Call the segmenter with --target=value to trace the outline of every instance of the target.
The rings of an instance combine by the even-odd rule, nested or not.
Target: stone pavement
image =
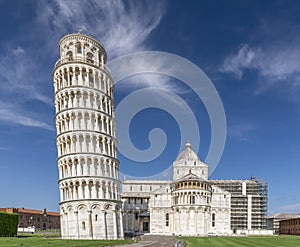
[[[171,236],[167,236],[149,235],[143,235],[142,237],[141,235],[141,240],[136,243],[121,245],[115,246],[118,247],[174,247],[174,245],[176,241],[175,237]]]

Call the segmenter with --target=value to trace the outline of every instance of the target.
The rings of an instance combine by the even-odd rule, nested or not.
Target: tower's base
[[[100,200],[98,201],[90,200],[92,201],[80,201],[64,202],[60,204],[61,222],[61,233],[63,239],[124,239],[122,220],[122,216],[121,209],[119,201],[113,202],[109,201],[109,202]]]

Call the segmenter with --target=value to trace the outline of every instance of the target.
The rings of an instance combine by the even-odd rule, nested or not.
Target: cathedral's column
[[[195,233],[197,236],[198,232],[198,211],[196,208],[195,213]]]
[[[206,209],[204,212],[204,235],[207,235],[208,229],[208,224],[209,222],[208,217]]]
[[[135,213],[136,212],[132,211],[132,228],[133,232],[135,229],[135,221],[134,223],[135,219]]]
[[[186,218],[186,223],[185,224],[186,228],[185,233],[186,235],[190,235],[189,228],[190,224],[189,220],[190,222],[190,210],[186,210],[185,212]]]
[[[119,237],[124,238],[124,234],[123,223],[123,211],[119,210],[119,219],[120,223],[119,221],[120,229],[120,234],[121,236]]]
[[[126,218],[125,223],[125,227],[126,225],[125,231],[129,231],[128,220],[128,215],[129,213],[127,209],[125,209],[124,213],[125,211],[125,220]]]
[[[174,236],[175,232],[175,212],[173,207],[172,214],[172,233]]]

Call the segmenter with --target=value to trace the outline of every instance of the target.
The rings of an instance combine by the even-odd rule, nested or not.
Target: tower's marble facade
[[[62,238],[88,239],[116,239],[123,238],[123,230],[120,195],[119,164],[117,157],[117,143],[115,129],[113,91],[114,85],[110,73],[105,67],[107,56],[103,46],[96,40],[80,33],[65,35],[59,42],[60,59],[56,62],[53,75],[55,94],[55,103],[56,113],[55,118],[57,133],[56,139],[58,154],[57,160],[59,171],[60,205]]]

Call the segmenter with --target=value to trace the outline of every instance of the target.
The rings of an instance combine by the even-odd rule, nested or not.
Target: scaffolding
[[[267,214],[267,182],[261,181],[254,177],[249,180],[211,180],[210,182],[215,185],[231,193],[231,228],[233,231],[242,229],[246,230],[255,229],[267,229],[267,224],[266,220]]]

